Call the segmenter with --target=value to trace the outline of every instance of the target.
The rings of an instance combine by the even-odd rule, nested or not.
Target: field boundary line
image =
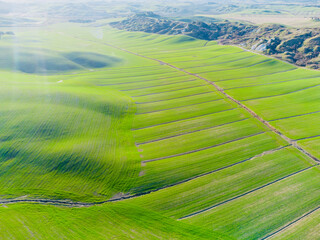
[[[260,97],[248,99],[241,100],[242,102],[246,101],[257,100],[269,98],[281,96],[291,94],[302,91],[318,87],[320,86],[320,84],[318,84],[313,86],[312,86],[296,90],[291,92],[274,95],[261,97]]]
[[[315,113],[320,113],[320,111],[314,111],[316,112],[311,112],[303,114],[295,115],[281,118],[269,120],[269,122],[282,120],[292,118],[303,116],[308,115],[317,114]]]
[[[107,43],[100,43],[123,51],[134,55],[142,57],[147,59],[156,61],[163,65],[166,65],[175,69],[183,72],[189,75],[194,76],[207,82],[214,86],[218,91],[224,95],[229,99],[234,102],[242,108],[249,112],[252,116],[258,120],[270,129],[270,130],[278,135],[305,155],[307,156],[316,162],[320,163],[320,160],[316,157],[301,147],[294,141],[283,134],[278,130],[248,107],[243,104],[224,91],[223,88],[219,87],[216,83],[209,80],[196,74],[189,72],[186,70],[175,66],[169,63],[150,57],[144,56],[114,45]],[[291,64],[292,68],[288,69],[281,72],[289,71],[292,71],[293,69],[297,69],[297,67]],[[272,59],[273,60],[279,61],[280,60]]]
[[[246,59],[254,57],[256,55],[253,55],[249,56],[241,58],[234,60],[222,62],[211,64],[206,64],[195,66],[188,67],[185,69],[189,69],[203,67],[214,66],[227,63],[232,63]]]
[[[159,85],[155,85],[151,86],[143,87],[131,89],[122,89],[119,91],[132,91],[144,89],[159,87],[170,85],[179,84],[189,82],[198,81],[198,79],[189,79],[191,80],[187,80],[179,82],[172,82],[164,84]]]
[[[261,186],[253,189],[244,193],[231,198],[221,202],[214,205],[195,212],[187,215],[180,218],[178,219],[180,220],[192,217],[199,214],[206,212],[212,209],[230,202],[234,200],[238,199],[245,196],[262,189],[278,182],[288,178],[295,175],[313,168],[317,166],[319,166],[318,162],[317,164],[313,165],[308,167],[292,173],[285,176],[277,179]]]
[[[96,205],[99,205],[111,202],[116,202],[129,199],[136,198],[142,196],[172,187],[185,183],[204,176],[229,168],[265,155],[273,153],[280,150],[288,147],[290,145],[286,145],[281,147],[265,151],[256,155],[240,161],[226,166],[221,167],[211,171],[194,176],[174,183],[166,185],[156,189],[150,190],[144,192],[131,195],[128,195],[117,198],[107,200],[103,201],[93,202],[74,202],[70,200],[41,199],[0,199],[0,205],[4,204],[25,203],[49,204],[73,207],[88,207]]]
[[[119,85],[126,84],[139,83],[148,82],[164,80],[172,78],[181,78],[186,76],[184,75],[173,75],[175,76],[161,77],[156,79],[142,80],[138,81],[124,82],[104,84],[96,84],[96,86],[108,86]],[[95,79],[103,80],[106,78],[96,78]],[[132,76],[131,78],[133,78]],[[128,79],[127,77],[126,79]],[[107,78],[106,80],[108,80]],[[181,82],[183,82],[182,80]]]
[[[312,136],[296,139],[292,141],[298,141],[310,139],[320,137],[320,134]]]
[[[223,126],[239,122],[244,121],[249,119],[251,118],[244,118],[242,119],[241,119],[226,123],[209,127],[201,129],[194,130],[192,131],[186,132],[171,136],[161,138],[144,142],[138,143],[135,144],[138,145],[138,146],[146,144],[160,141],[168,139],[185,135],[192,133],[199,132],[206,130],[207,130]]]
[[[195,96],[203,94],[213,93],[216,91],[206,91],[208,92],[204,92],[190,95],[179,97],[167,99],[158,100],[154,101],[144,102],[134,102],[137,104],[144,104],[153,103],[165,101],[178,99],[183,98]]]
[[[234,98],[230,95],[226,93],[223,89],[213,82],[207,79],[196,74],[191,73],[183,69],[174,66],[169,63],[164,62],[160,60],[141,55],[113,45],[112,44],[104,43],[104,44],[129,53],[152,60],[157,61],[162,64],[167,65],[173,68],[181,71],[186,73],[186,74],[194,76],[207,82],[214,86],[215,88],[229,99],[237,104],[248,112],[255,118],[257,119],[266,126],[273,132],[280,136],[281,137],[291,145],[310,158],[317,162],[320,162],[320,160],[302,148],[294,141],[284,135],[265,120],[258,115],[252,110],[250,109],[239,101]],[[293,70],[293,69],[289,69],[291,70],[286,70],[282,72]],[[296,66],[294,69],[297,69]]]
[[[147,163],[162,160],[170,158],[182,156],[197,152],[203,151],[209,149],[224,145],[230,143],[234,142],[248,138],[262,134],[267,132],[260,132],[246,136],[241,137],[236,139],[234,139],[221,143],[206,147],[185,152],[171,155],[163,157],[156,158],[142,161],[142,163]]]
[[[175,107],[164,109],[152,111],[139,113],[135,113],[135,115],[142,115],[150,113],[162,112],[163,111],[170,110],[174,109],[183,108],[196,105],[207,103],[219,101],[224,100],[224,98],[219,98],[221,99],[216,99],[208,101],[197,103],[192,104],[188,105],[181,106],[177,107]]]
[[[320,206],[316,207],[317,208],[310,210],[312,211],[309,211],[296,219],[288,223],[282,227],[275,231],[269,234],[264,237],[261,238],[261,240],[270,239],[268,238],[272,237],[285,230],[292,225],[298,222],[306,217],[307,217],[313,213],[319,210],[320,210]]]
[[[133,98],[148,96],[150,96],[164,93],[168,93],[182,90],[197,88],[209,85],[207,84],[200,84],[202,85],[188,87],[176,89],[174,90],[170,90],[154,93],[145,94],[141,95],[131,96]]]
[[[178,122],[181,121],[190,119],[204,116],[214,114],[223,112],[228,111],[234,110],[238,108],[231,108],[229,109],[223,110],[215,112],[208,113],[200,115],[190,117],[182,119],[166,122],[157,124],[144,127],[130,129],[134,131],[136,130],[139,130],[153,127],[167,124],[172,123]]]
[[[266,59],[268,60],[264,60],[260,62],[250,65],[242,67],[235,68],[223,69],[222,69],[211,71],[197,72],[197,74],[207,73],[218,72],[225,71],[236,70],[241,69],[248,68],[261,64],[272,61],[271,59]],[[188,69],[190,68],[185,68]],[[187,69],[186,71],[188,71]]]
[[[191,62],[200,61],[204,61],[216,58],[223,56],[237,54],[247,52],[243,50],[238,52],[232,53],[222,54],[220,55],[208,58],[201,59],[195,60],[179,61],[175,61],[171,63],[175,64],[174,63]]]
[[[297,69],[292,68],[294,69],[289,69],[276,72],[265,74],[261,75],[257,75],[244,77],[237,78],[223,79],[215,81],[216,82],[221,82],[226,81],[237,80],[251,78],[266,76],[272,75],[275,74],[287,72],[292,71]]]
[[[320,74],[319,76],[317,76],[306,78],[301,78],[292,80],[288,80],[273,82],[257,84],[251,85],[241,86],[229,88],[224,88],[225,91],[229,90],[245,88],[260,86],[269,85],[277,84],[282,83],[297,81],[300,81],[309,79],[320,78]]]

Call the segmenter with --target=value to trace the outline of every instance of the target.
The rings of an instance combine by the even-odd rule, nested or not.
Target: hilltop
[[[317,28],[289,28],[283,25],[275,24],[256,25],[225,20],[218,22],[213,22],[195,21],[191,22],[175,20],[164,18],[151,12],[135,14],[124,21],[110,23],[112,26],[122,30],[133,31],[140,31],[150,33],[173,35],[187,35],[198,39],[212,41],[217,41],[221,44],[230,45],[237,45],[252,50],[261,52],[267,55],[270,55],[295,64],[299,66],[308,67],[316,69],[320,68],[320,60],[319,56],[320,50],[320,30]]]

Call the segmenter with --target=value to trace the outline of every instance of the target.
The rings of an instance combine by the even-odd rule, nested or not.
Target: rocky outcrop
[[[312,68],[320,68],[320,29],[298,29],[288,28],[282,25],[274,24],[259,26],[227,21],[206,23],[201,21],[189,22],[176,21],[162,17],[151,12],[140,13],[125,20],[118,22],[111,23],[110,25],[119,29],[131,31],[141,31],[145,32],[172,35],[185,35],[200,39],[211,41],[215,40],[222,44],[227,44],[238,45],[256,51],[282,59],[300,66],[306,66]]]

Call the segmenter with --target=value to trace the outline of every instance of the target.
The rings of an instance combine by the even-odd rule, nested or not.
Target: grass
[[[180,89],[182,90],[164,92],[156,94],[148,95],[133,96],[134,99],[136,103],[149,103],[159,101],[163,101],[175,99],[180,98],[193,96],[197,94],[208,93],[215,89],[212,86],[204,83],[204,84],[197,87],[193,87],[185,89]]]
[[[103,198],[114,195],[119,191],[118,187],[131,188],[125,182],[127,178],[134,179],[134,172],[128,171],[135,169],[138,165],[136,150],[130,138],[130,129],[133,119],[134,106],[131,100],[122,94],[111,90],[99,90],[95,87],[78,87],[74,89],[67,87],[52,87],[42,87],[42,92],[37,92],[38,88],[15,89],[7,92],[2,88],[1,114],[0,122],[7,127],[1,131],[0,137],[2,141],[1,150],[1,192],[14,196],[25,194],[32,196],[45,196],[53,198],[68,198],[85,201],[96,198],[93,193]],[[108,174],[107,169],[113,169]],[[15,101],[9,100],[14,97]]]
[[[220,86],[225,89],[233,88],[250,86],[266,84],[271,84],[281,82],[299,80],[299,79],[304,80],[309,78],[320,77],[320,73],[316,71],[312,71],[304,69],[292,69],[294,70],[284,72],[266,75],[251,77],[247,78],[236,78],[233,80],[231,80],[219,82],[219,86]]]
[[[253,109],[262,117],[267,120],[273,120],[286,117],[294,116],[302,114],[306,114],[311,112],[320,111],[320,106],[318,103],[318,97],[319,87],[314,87],[316,88],[307,89],[303,91],[296,92],[289,94],[281,96],[277,96],[261,99],[246,101],[245,104],[249,107]]]
[[[282,226],[291,220],[296,218],[316,207],[319,206],[319,180],[318,176],[320,170],[317,168],[313,168],[293,176],[282,181],[271,185],[253,193],[240,198],[196,216],[183,220],[183,222],[198,225],[226,233],[238,239],[255,239],[260,238],[269,233],[271,229],[276,229]]]
[[[224,99],[220,101],[214,101],[206,103],[195,105],[187,106],[180,109],[173,109],[156,112],[143,114],[139,115],[136,115],[134,125],[134,129],[136,129],[153,126],[159,124],[163,124],[175,121],[183,120],[187,118],[197,117],[203,115],[210,114],[230,109],[236,107],[228,101]]]
[[[210,114],[208,115],[196,117],[192,119],[183,120],[175,122],[157,126],[142,129],[134,131],[134,135],[138,142],[142,142],[153,141],[159,139],[165,138],[166,137],[170,137],[190,132],[196,131],[229,123],[233,121],[237,121],[249,117],[247,114],[239,109],[233,109],[233,110]]]
[[[289,94],[298,91],[302,91],[306,89],[318,86],[320,83],[320,78],[310,78],[312,79],[295,80],[287,82],[272,84],[263,85],[251,87],[242,88],[238,88],[226,91],[229,94],[235,97],[236,99],[241,100],[270,97],[279,95],[284,94]]]
[[[306,160],[300,161],[305,158],[296,150],[292,148],[286,148],[270,154],[252,159],[246,162],[203,176],[191,181],[169,188],[152,193],[145,196],[127,201],[129,202],[140,205],[175,218],[180,218],[192,213],[214,205],[241,194],[294,172],[310,166],[310,163]]]
[[[292,225],[285,230],[276,235],[269,239],[302,239],[311,240],[319,238],[318,232],[320,225],[319,227],[319,223],[320,217],[319,210],[318,210],[303,219]]]
[[[222,100],[221,95],[216,92],[207,92],[207,93],[195,95],[188,96],[180,98],[173,99],[171,100],[161,101],[148,103],[140,104],[137,110],[137,114],[141,114],[151,112],[160,111],[172,108],[177,108],[186,107],[191,105],[204,103],[208,102]]]
[[[126,204],[119,203],[85,208],[74,208],[72,209],[63,207],[47,206],[27,204],[15,204],[0,208],[0,215],[2,216],[0,220],[0,238],[7,239],[74,239],[231,239],[224,235],[179,222],[156,213],[137,206]]]
[[[299,69],[283,62],[246,52],[239,48],[218,45],[214,42],[204,47],[205,41],[183,36],[169,36],[113,30],[109,27],[82,27],[76,24],[63,24],[41,29],[17,32],[17,44],[22,52],[30,51],[36,59],[57,57],[54,62],[66,66],[66,62],[78,68],[66,70],[40,67],[32,73],[13,72],[14,68],[1,67],[0,90],[0,125],[4,126],[0,132],[0,195],[4,198],[22,197],[27,198],[69,199],[74,201],[95,202],[132,194],[141,195],[122,202],[102,204],[86,208],[72,208],[30,204],[11,204],[0,209],[0,238],[26,239],[30,238],[103,239],[109,238],[150,239],[229,239],[221,232],[237,239],[256,239],[272,232],[299,217],[319,205],[319,168],[315,167],[293,174],[314,164],[311,159],[302,154],[248,113],[204,80],[152,60],[123,51],[119,47],[173,64],[214,82],[237,100],[256,99],[242,102],[290,138],[299,140],[298,144],[315,156],[319,156],[319,140],[317,127],[318,113],[308,114],[319,110],[318,85],[320,75],[314,71]],[[12,39],[2,39],[1,46],[15,46]],[[179,222],[175,219],[200,211],[200,213]],[[12,47],[9,59],[14,58]],[[40,39],[41,43],[32,41]]]
[[[188,152],[205,148],[210,147],[234,140],[260,133],[265,131],[264,127],[258,126],[255,122],[250,119],[246,120],[237,122],[213,128],[191,133],[187,135],[177,136],[172,138],[150,143],[147,143],[139,146],[139,149],[141,149],[141,153],[143,156],[143,160],[155,159],[160,158],[167,157],[178,154],[188,153]]]
[[[320,157],[320,153],[319,149],[320,143],[320,137],[314,137],[316,138],[309,139],[298,141],[298,144],[305,148],[308,151],[314,155],[318,158]]]
[[[284,119],[272,122],[272,125],[276,127],[276,128],[280,130],[292,139],[298,139],[320,135],[320,130],[314,127],[315,126],[319,123],[320,119],[320,113],[313,113],[315,114],[306,115],[292,118]]]
[[[228,143],[201,151],[196,152],[181,156],[178,156],[157,161],[146,163],[142,170],[144,174],[139,180],[139,187],[136,188],[135,192],[139,192],[152,189],[155,189],[188,179],[203,174],[231,165],[255,156],[261,153],[278,147],[285,144],[280,138],[276,138],[273,134],[266,133],[265,133],[249,137],[244,139]]]

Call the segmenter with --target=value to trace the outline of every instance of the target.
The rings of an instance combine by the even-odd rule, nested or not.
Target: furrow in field
[[[12,199],[0,199],[0,204],[26,203],[49,204],[61,206],[76,207],[86,207],[91,206],[98,205],[110,202],[115,202],[135,198],[139,197],[165,189],[166,189],[197,179],[214,173],[223,170],[240,164],[266,155],[271,154],[289,146],[283,146],[278,148],[262,152],[254,156],[238,162],[216,169],[212,171],[197,175],[190,178],[185,179],[181,181],[177,182],[155,189],[136,194],[123,196],[116,198],[104,201],[94,202],[75,202],[66,200],[46,199],[18,199],[20,198]]]
[[[320,137],[320,135],[316,135],[314,136],[310,136],[302,138],[296,139],[293,141],[299,141],[309,139]]]
[[[209,64],[203,64],[195,66],[191,66],[187,68],[190,69],[202,67],[207,67],[219,65],[221,64],[232,63],[243,60],[254,57],[256,55],[253,55],[249,56],[238,59],[228,61],[215,63]],[[249,67],[251,66],[247,66],[245,67]],[[228,70],[230,69],[225,69]]]
[[[148,128],[158,126],[167,124],[172,123],[173,123],[186,120],[195,118],[199,117],[213,114],[218,113],[219,113],[232,110],[237,109],[235,108],[229,108],[231,109],[221,110],[222,111],[208,113],[201,115],[194,116],[187,118],[171,121],[157,124],[144,127],[132,129],[133,130],[139,130]]]
[[[186,132],[179,134],[167,137],[157,139],[144,142],[138,143],[136,143],[137,146],[150,143],[155,142],[172,138],[189,134],[197,132],[201,132],[202,131],[211,129],[227,125],[243,121],[248,119],[250,118],[245,118],[243,119],[242,119],[226,123],[210,127],[205,128],[192,131]]]
[[[212,206],[201,210],[190,214],[183,217],[179,218],[180,220],[184,219],[200,214],[208,211],[212,209],[225,204],[232,201],[240,198],[247,195],[252,193],[269,186],[283,180],[308,170],[317,166],[319,166],[319,164],[315,164],[315,165],[308,167],[290,174],[273,181],[256,188],[253,189],[247,192],[234,197],[220,203],[216,204]]]
[[[166,86],[175,84],[188,82],[197,81],[197,79],[189,79],[191,80],[187,80],[179,82],[174,82],[158,85],[156,85],[144,87],[129,89],[122,89],[119,91],[131,91],[143,89],[146,89],[158,87]]]
[[[108,86],[121,85],[125,84],[142,83],[146,82],[159,81],[173,78],[184,77],[180,75],[173,75],[175,76],[162,77],[155,79],[152,78],[152,79],[137,81],[124,82],[120,82],[105,84],[96,84],[96,86]],[[128,79],[128,77],[125,78]],[[103,79],[105,78],[100,78]],[[117,79],[119,79],[118,77]]]
[[[234,80],[246,79],[247,78],[260,77],[267,76],[275,74],[283,73],[295,70],[293,69],[287,69],[289,70],[284,70],[276,72],[269,73],[267,74],[257,75],[244,77],[236,78],[225,79],[213,81],[216,82],[220,82]]]
[[[198,86],[187,87],[178,89],[164,91],[155,93],[143,94],[144,95],[130,96],[133,98],[141,97],[146,96],[161,94],[162,93],[166,93],[178,91],[188,89],[192,89],[200,87],[206,86],[206,84],[201,84]]]
[[[261,97],[254,98],[241,100],[242,102],[247,101],[262,99],[276,97],[290,94],[302,91],[309,89],[310,89],[320,86],[320,84],[318,84],[316,85],[304,88],[297,90],[291,92],[285,93],[274,95],[269,96]]]
[[[319,78],[320,76],[315,76],[311,77],[298,79],[294,79],[290,80],[281,81],[266,83],[257,84],[244,86],[234,87],[228,88],[224,88],[224,90],[229,90],[245,88],[260,86],[276,84],[281,83],[283,83],[297,81],[301,81],[315,78]]]
[[[259,135],[264,133],[266,132],[257,132],[259,133],[251,134],[252,135],[242,137],[225,142],[213,145],[213,146],[206,147],[190,151],[189,151],[182,153],[172,155],[158,158],[146,160],[142,161],[142,163],[145,163],[157,161],[161,160],[175,157],[180,156],[181,156],[193,153],[198,152],[209,149],[224,145],[230,143],[238,141],[244,139]]]
[[[171,72],[162,72],[162,73],[146,74],[146,73],[138,75],[140,74],[138,74],[136,75],[135,73],[134,77],[148,77],[153,76],[164,75],[169,73]],[[131,74],[126,76],[120,77],[116,77],[117,80],[130,78],[132,76]],[[116,78],[114,77],[104,77],[103,79],[108,80],[112,80]]]
[[[313,112],[302,114],[290,116],[276,119],[269,120],[269,122],[281,120],[293,118],[302,116],[316,114],[316,113],[320,113],[320,111],[317,111]]]
[[[224,100],[222,97],[221,99],[217,99],[203,102],[196,103],[182,106],[169,108],[159,110],[155,111],[152,111],[140,113],[136,113],[135,115],[141,115],[145,114],[154,113],[160,112],[173,109],[185,108],[186,107],[197,105],[205,103],[208,103],[218,101]]]
[[[213,57],[202,59],[193,60],[181,61],[176,61],[172,62],[173,64],[177,63],[190,62],[204,61],[220,57],[222,56],[231,55],[242,53],[244,53],[247,51],[241,51],[233,53],[229,53],[218,55]]]
[[[287,137],[283,135],[283,134],[273,127],[266,121],[263,119],[252,110],[250,109],[240,102],[232,97],[216,84],[207,79],[196,74],[194,74],[183,69],[177,67],[169,63],[159,60],[155,58],[145,56],[128,50],[108,43],[103,43],[103,44],[123,51],[134,55],[159,62],[161,64],[166,65],[175,69],[179,71],[181,71],[189,75],[194,76],[207,82],[214,86],[215,88],[229,99],[237,104],[248,112],[255,118],[257,119],[266,126],[273,132],[280,136],[291,145],[293,146],[301,152],[317,162],[320,162],[320,160],[299,146],[293,141]],[[291,71],[294,69],[287,69],[285,70],[279,72],[282,72]],[[272,74],[276,74],[274,73],[269,73]]]
[[[260,62],[246,66],[233,68],[223,69],[207,71],[202,71],[196,73],[198,74],[209,73],[218,72],[231,70],[235,70],[248,68],[259,65],[260,64],[261,64],[271,61],[271,59],[266,59],[268,60],[264,60]]]
[[[185,98],[193,96],[197,96],[198,95],[212,93],[212,91],[208,91],[206,92],[198,93],[185,96],[173,98],[166,99],[153,101],[143,102],[134,102],[137,104],[144,104],[153,103],[165,101],[170,100]]]
[[[304,214],[298,218],[290,222],[284,226],[271,233],[266,236],[261,238],[261,240],[269,239],[270,238],[278,234],[294,224],[298,222],[307,217],[313,213],[319,210],[320,210],[320,206],[319,206],[314,209]]]

